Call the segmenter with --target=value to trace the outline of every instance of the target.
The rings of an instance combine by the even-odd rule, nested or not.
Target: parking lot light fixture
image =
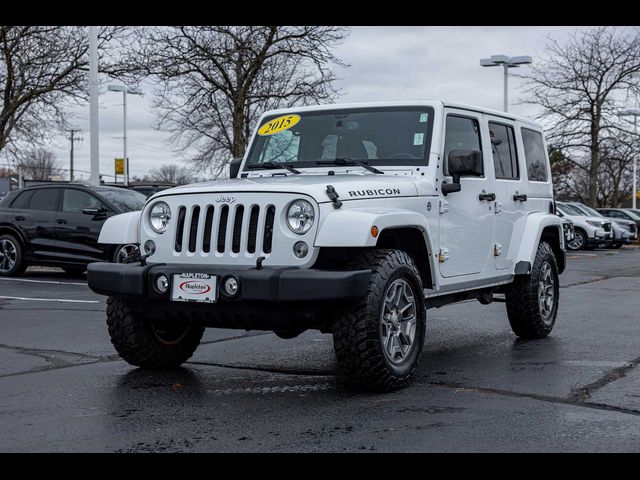
[[[122,92],[123,96],[123,148],[124,170],[124,185],[128,187],[129,181],[129,164],[127,154],[127,94],[142,95],[142,90],[138,88],[133,88],[120,85],[110,85],[107,87],[108,91]]]
[[[480,65],[483,67],[487,67],[502,66],[504,73],[504,82],[503,89],[504,87],[503,100],[503,109],[506,113],[508,110],[508,68],[516,68],[522,65],[532,64],[532,56],[519,56],[511,57],[504,55],[494,55],[489,58],[480,60]]]
[[[618,115],[622,117],[633,117],[634,135],[638,135],[637,126],[637,120],[640,115],[640,108],[630,108],[619,111]],[[637,208],[637,156],[634,154],[633,165],[632,195],[632,208],[635,209]]]

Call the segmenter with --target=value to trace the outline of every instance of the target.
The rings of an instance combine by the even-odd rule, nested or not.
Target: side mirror
[[[460,179],[461,176],[482,176],[483,172],[482,153],[477,150],[451,150],[447,160],[448,174],[453,177],[453,184],[442,183],[442,191],[444,195],[461,190]]]
[[[243,158],[234,158],[230,163],[230,171],[229,169],[230,178],[237,178],[238,176],[241,164],[242,164]]]

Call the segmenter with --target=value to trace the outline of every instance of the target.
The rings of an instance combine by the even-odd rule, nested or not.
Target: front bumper
[[[109,296],[119,296],[137,300],[169,300],[170,294],[157,294],[152,285],[158,275],[165,274],[171,281],[173,274],[188,273],[204,273],[216,275],[220,279],[231,274],[239,280],[239,292],[234,298],[228,298],[221,292],[216,303],[209,305],[214,306],[218,303],[249,301],[284,302],[307,301],[346,300],[361,297],[367,292],[371,270],[345,271],[335,271],[312,269],[288,268],[236,268],[171,264],[139,264],[92,263],[88,265],[87,271],[88,285],[96,293]]]

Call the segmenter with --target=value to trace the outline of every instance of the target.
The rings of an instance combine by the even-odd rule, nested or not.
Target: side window
[[[261,163],[272,162],[285,163],[295,161],[297,162],[300,139],[299,135],[294,134],[294,132],[290,130],[286,130],[284,131],[269,137],[261,155],[260,161]]]
[[[74,213],[81,213],[84,208],[105,208],[101,201],[92,195],[84,191],[73,189],[65,189],[64,192],[62,211]]]
[[[43,188],[45,189],[36,190],[33,194],[30,200],[29,208],[33,210],[51,211],[55,211],[57,210],[59,194],[60,190],[57,188]]]
[[[625,216],[619,212],[614,210],[609,210],[611,211],[607,211],[601,212],[606,216],[617,218],[625,218]]]
[[[543,138],[541,133],[530,129],[522,128],[522,134],[528,178],[531,181],[540,181],[545,182],[548,178],[546,162],[546,156],[544,148]]]
[[[33,190],[28,190],[18,195],[12,203],[10,208],[19,209],[29,209],[29,203],[34,192]]]
[[[497,179],[518,179],[519,175],[518,162],[515,141],[515,136],[514,129],[510,126],[489,122],[489,126],[495,175]]]
[[[476,119],[451,115],[447,115],[445,141],[443,165],[444,163],[444,173],[448,175],[448,159],[449,153],[453,150],[477,150],[482,151],[481,145],[479,123]]]

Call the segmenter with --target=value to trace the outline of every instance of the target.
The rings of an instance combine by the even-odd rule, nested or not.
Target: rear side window
[[[444,153],[444,173],[448,175],[448,159],[449,153],[453,150],[475,150],[482,151],[480,137],[479,124],[477,120],[472,118],[449,115],[446,122],[445,144]]]
[[[29,191],[25,191],[19,194],[12,203],[10,208],[19,209],[28,209],[31,198],[34,192],[33,190]]]
[[[531,181],[547,181],[548,177],[546,163],[546,158],[542,133],[529,129],[521,128],[522,134],[528,178]]]
[[[495,174],[496,178],[501,179],[518,179],[519,175],[518,162],[515,141],[515,136],[514,129],[510,126],[505,125],[492,122],[489,122],[490,137],[491,143]]]
[[[33,194],[29,206],[30,209],[34,210],[53,211],[57,210],[58,200],[60,189],[54,188],[44,188],[46,189],[36,190]]]

